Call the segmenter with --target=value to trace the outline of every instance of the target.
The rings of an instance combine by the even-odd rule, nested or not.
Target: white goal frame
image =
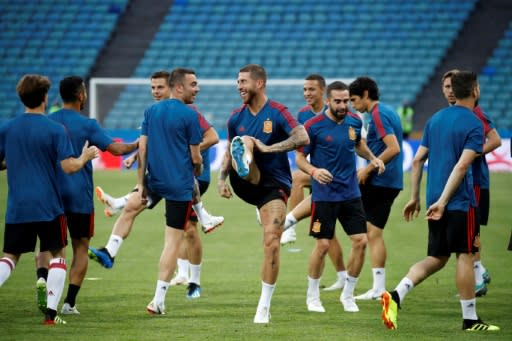
[[[150,78],[126,78],[94,77],[89,79],[89,104],[90,102],[89,118],[98,119],[98,87],[102,85],[150,85]],[[271,79],[266,81],[268,86],[292,86],[296,85],[302,87],[304,83],[304,79]],[[234,86],[236,83],[236,79],[199,79],[199,85]],[[326,83],[328,84],[336,80],[340,80],[348,84],[354,79],[343,77],[340,78],[326,79]]]

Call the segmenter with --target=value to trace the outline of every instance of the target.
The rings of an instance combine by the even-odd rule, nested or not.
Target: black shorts
[[[166,217],[166,225],[172,228],[181,230],[185,230],[191,214],[192,210],[192,201],[177,201],[165,200],[166,205],[166,209],[165,213]]]
[[[334,237],[335,231],[336,220],[339,220],[344,230],[349,236],[354,234],[367,233],[366,219],[363,208],[362,202],[360,198],[337,202],[323,202],[325,201],[312,202],[311,218],[309,235],[319,239],[331,239]]]
[[[206,192],[209,186],[210,182],[205,181],[201,180],[197,180],[199,187],[199,191],[201,196]],[[197,222],[198,220],[197,213],[196,215],[195,211],[192,211],[191,215],[189,220],[193,222]]]
[[[398,195],[400,191],[399,189],[369,185],[360,185],[363,205],[367,221],[379,228],[383,230],[387,222],[393,202]]]
[[[146,190],[146,194],[149,201],[150,199],[150,205],[147,206],[148,209],[153,209],[162,199],[162,197],[156,193],[152,191],[151,190],[147,184],[148,184],[148,177],[149,176],[145,175],[144,180],[144,186]],[[134,191],[137,191],[137,189],[134,189]]]
[[[478,206],[478,216],[481,227],[483,225],[487,225],[489,216],[490,198],[490,194],[489,189],[483,189],[478,185],[474,185],[474,190]]]
[[[428,256],[435,256],[433,257],[445,256],[449,257],[451,253],[471,253],[478,252],[479,242],[479,227],[478,220],[475,213],[475,209],[471,208],[469,212],[459,211],[445,211],[442,218],[438,221],[430,220],[428,222],[429,231],[428,252]]]
[[[67,225],[71,238],[76,239],[86,238],[89,239],[94,235],[94,213],[87,214],[79,213],[66,212]]]
[[[63,214],[51,221],[33,222],[14,224],[5,224],[4,237],[4,245],[3,252],[13,254],[20,254],[34,251],[38,237],[40,241],[40,251],[48,251],[59,250],[67,245],[67,237],[66,218]]]
[[[255,206],[259,209],[267,203],[273,200],[278,199],[283,200],[286,205],[290,192],[290,188],[272,179],[262,177],[258,185],[254,185],[247,181],[239,177],[235,171],[231,169],[229,177],[231,185],[236,195],[245,202]]]

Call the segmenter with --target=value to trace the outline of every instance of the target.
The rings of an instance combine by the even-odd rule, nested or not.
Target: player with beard
[[[299,125],[284,105],[269,99],[265,93],[267,76],[264,67],[254,64],[250,64],[241,68],[238,75],[238,90],[244,104],[233,112],[228,121],[228,135],[230,146],[225,154],[219,174],[218,189],[221,196],[227,198],[232,197],[231,188],[226,182],[228,175],[234,191],[242,200],[257,207],[260,214],[263,231],[263,245],[264,257],[261,274],[262,290],[253,323],[268,323],[270,319],[270,305],[279,271],[280,237],[282,233],[286,212],[286,202],[290,192],[291,176],[287,152],[309,143],[307,134],[303,126]]]
[[[333,240],[337,219],[351,240],[352,246],[347,267],[347,278],[340,299],[346,312],[359,312],[353,294],[357,280],[364,262],[367,239],[366,220],[358,184],[355,151],[360,156],[370,161],[371,167],[377,169],[379,174],[385,170],[384,163],[374,156],[361,137],[362,120],[358,116],[348,111],[349,97],[348,87],[345,83],[337,81],[330,84],[327,88],[328,109],[322,114],[307,121],[305,127],[310,138],[310,145],[298,149],[296,159],[298,167],[312,177],[312,195],[310,235],[317,239],[309,261],[308,289],[306,302],[309,311],[326,312],[320,300],[319,285],[325,257]],[[306,159],[310,154],[310,162]]]

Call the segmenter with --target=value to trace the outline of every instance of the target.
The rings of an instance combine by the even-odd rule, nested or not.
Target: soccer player
[[[337,81],[327,86],[327,96],[328,108],[324,113],[309,120],[304,124],[310,139],[310,144],[298,150],[296,156],[297,165],[302,171],[311,175],[313,181],[310,235],[316,238],[316,243],[309,260],[309,269],[307,297],[306,303],[309,311],[318,312],[326,312],[320,300],[319,285],[324,263],[325,256],[333,240],[337,220],[339,220],[350,239],[352,244],[348,265],[348,274],[340,300],[346,312],[359,312],[353,294],[356,283],[363,264],[367,238],[366,218],[363,209],[357,176],[355,152],[370,161],[370,165],[381,173],[385,168],[383,162],[375,157],[361,138],[362,122],[358,115],[348,112],[349,96],[348,86],[344,83]],[[306,160],[309,154],[311,161]]]
[[[296,224],[303,219],[311,215],[311,194],[304,199],[304,188],[311,188],[311,176],[300,169],[292,172],[292,185],[289,203],[289,212],[286,217],[284,228],[280,241],[282,246],[296,241]],[[298,123],[303,124],[308,120],[323,113],[327,107],[324,99],[326,84],[324,77],[318,74],[309,74],[304,81],[303,94],[306,101],[307,105],[300,110],[297,116]],[[347,273],[343,259],[342,249],[335,234],[329,248],[328,254],[335,268],[337,275],[337,280],[330,286],[323,290],[327,291],[341,290],[345,282]]]
[[[485,226],[488,222],[490,199],[490,188],[489,169],[486,160],[485,155],[499,147],[501,144],[501,139],[495,128],[493,123],[489,116],[481,110],[478,104],[473,111],[480,120],[484,127],[485,143],[483,149],[482,155],[476,158],[472,166],[474,188],[478,207],[478,213],[480,226]],[[482,246],[482,242],[480,237],[480,244],[478,252],[475,252],[474,257],[475,287],[475,293],[478,297],[486,294],[488,289],[486,285],[490,283],[491,278],[481,261],[480,256]],[[455,105],[455,100],[451,84],[451,77],[460,70],[454,69],[445,73],[442,78],[443,94],[450,105]]]
[[[426,214],[429,229],[428,256],[412,266],[407,274],[393,291],[384,293],[381,300],[383,310],[381,315],[386,328],[397,329],[397,310],[403,302],[406,295],[424,280],[444,267],[452,253],[456,253],[456,284],[459,294],[463,321],[461,329],[471,331],[496,331],[498,327],[484,323],[477,315],[474,287],[473,254],[477,249],[479,227],[474,208],[475,197],[472,185],[472,176],[470,168],[475,159],[482,151],[484,136],[482,122],[472,113],[480,96],[480,91],[476,74],[468,71],[461,71],[452,76],[451,83],[456,101],[454,105],[438,111],[426,124],[420,146],[414,158],[411,179],[411,198],[402,211],[405,220],[409,221],[418,216],[420,209],[420,187],[424,164],[428,160],[429,171],[427,177],[427,208]]]
[[[216,227],[220,226],[225,219],[221,216],[214,216],[209,214],[202,204],[201,197],[203,193],[202,188],[205,192],[210,180],[210,173],[209,154],[207,150],[202,149],[202,153],[204,161],[204,173],[200,175],[198,179],[200,183],[196,184],[195,191],[199,192],[195,197],[195,201],[193,207],[197,215],[197,219],[201,222],[203,232],[208,233],[214,231]],[[95,192],[98,198],[105,206],[104,212],[107,217],[112,217],[122,210],[128,202],[130,196],[136,188],[131,192],[121,197],[117,198],[113,197],[107,193],[98,185]],[[169,98],[171,93],[168,84],[169,72],[165,71],[159,71],[151,74],[151,93],[154,100],[158,101]],[[135,153],[123,161],[124,166],[129,169],[136,162],[138,153]],[[207,133],[213,135],[217,134],[212,127]]]
[[[69,282],[68,291],[61,310],[61,314],[79,314],[75,302],[86,273],[88,265],[88,250],[90,239],[94,233],[94,218],[93,185],[92,163],[88,162],[79,172],[69,175],[59,171],[58,182],[72,243],[73,259],[69,275]],[[60,94],[63,102],[63,108],[49,115],[49,118],[63,125],[70,137],[76,155],[86,141],[103,151],[108,151],[114,155],[121,155],[130,153],[138,147],[138,142],[128,144],[115,142],[103,130],[95,120],[86,118],[80,114],[84,107],[87,100],[87,93],[83,79],[78,76],[70,76],[61,80],[59,87]],[[40,278],[37,283],[38,291],[45,286],[44,279]],[[44,259],[48,259],[46,255],[39,253]]]
[[[139,161],[141,165],[138,171],[138,178],[139,196],[142,202],[150,198],[164,198],[166,206],[166,224],[164,244],[159,264],[159,270],[154,297],[147,307],[147,311],[152,314],[165,314],[165,298],[171,277],[175,270],[178,250],[188,223],[192,209],[192,201],[194,182],[194,177],[202,173],[202,159],[199,146],[203,138],[197,117],[198,113],[187,105],[193,103],[199,90],[195,73],[192,69],[177,68],[172,71],[169,80],[172,98],[154,104],[145,110],[139,145]],[[170,172],[170,168],[177,171]]]
[[[44,324],[58,324],[65,323],[57,314],[57,307],[63,292],[67,269],[64,248],[67,244],[66,221],[58,181],[58,166],[65,173],[76,173],[98,154],[97,148],[85,142],[78,157],[74,157],[75,153],[65,128],[44,115],[48,102],[48,91],[52,83],[46,77],[34,74],[22,76],[17,85],[16,90],[25,108],[25,113],[16,117],[0,127],[0,164],[5,163],[8,169],[7,179],[9,188],[5,223],[5,234],[3,256],[0,260],[0,287],[8,279],[23,253],[34,251],[37,239],[39,237],[41,251],[50,251],[52,258],[49,264],[47,288],[49,292]]]
[[[389,216],[393,202],[403,187],[403,174],[402,131],[400,117],[391,107],[379,101],[379,91],[377,83],[369,77],[358,77],[349,86],[350,96],[352,107],[362,113],[368,113],[367,144],[373,154],[385,163],[387,169],[381,174],[376,174],[370,164],[365,168],[359,169],[358,174],[363,204],[367,220],[368,240],[373,277],[373,287],[369,290],[355,298],[364,300],[378,299],[385,290],[385,264],[387,253],[383,237],[383,232]]]
[[[125,207],[113,227],[111,235],[105,247],[97,248],[89,248],[89,257],[108,269],[113,267],[114,259],[122,245],[123,240],[127,238],[132,228],[136,217],[147,208],[151,209],[157,205],[160,200],[150,200],[146,203],[141,203],[139,190],[137,186],[129,197]],[[181,266],[180,271],[185,272],[185,266],[190,267],[191,278],[186,280],[179,277],[172,284],[189,284],[187,298],[198,298],[200,294],[200,276],[202,256],[202,244],[197,229],[197,216],[192,214],[190,218],[191,228],[185,229],[186,246],[181,247],[179,257]],[[192,105],[192,109],[196,111],[203,138],[200,144],[201,155],[205,155],[203,162],[207,164],[203,173],[198,178],[196,193],[195,197],[197,202],[195,206],[201,205],[200,194],[206,191],[209,182],[204,181],[205,178],[209,179],[209,167],[208,148],[217,143],[219,139],[217,132]],[[169,83],[170,74],[164,70],[152,75],[152,95],[157,102],[173,96]],[[203,226],[203,231],[208,233],[223,223],[224,218],[209,215],[211,225]],[[196,211],[201,212],[201,208]]]
[[[280,239],[286,214],[286,201],[290,192],[291,180],[290,168],[286,152],[307,144],[309,140],[303,125],[299,125],[284,105],[269,99],[265,93],[267,76],[265,69],[258,64],[249,64],[239,70],[237,87],[243,102],[242,106],[234,111],[228,120],[228,137],[231,145],[226,152],[219,172],[218,189],[221,196],[225,198],[232,197],[231,187],[225,182],[228,175],[234,191],[242,200],[257,207],[260,214],[263,231],[263,250],[264,256],[261,273],[262,289],[253,323],[268,323],[270,319],[270,305],[279,270]]]

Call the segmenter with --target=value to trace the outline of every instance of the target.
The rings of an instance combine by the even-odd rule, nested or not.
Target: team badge
[[[478,235],[476,236],[475,237],[473,244],[474,247],[479,248],[480,246],[480,236]]]
[[[268,134],[272,133],[272,121],[270,119],[266,119],[268,120],[264,121],[263,130],[263,132]]]
[[[355,129],[351,126],[350,126],[348,131],[349,137],[349,139],[353,141],[356,140],[356,134]]]
[[[321,224],[319,220],[316,220],[313,224],[312,228],[312,232],[317,233],[319,233],[321,229]]]

